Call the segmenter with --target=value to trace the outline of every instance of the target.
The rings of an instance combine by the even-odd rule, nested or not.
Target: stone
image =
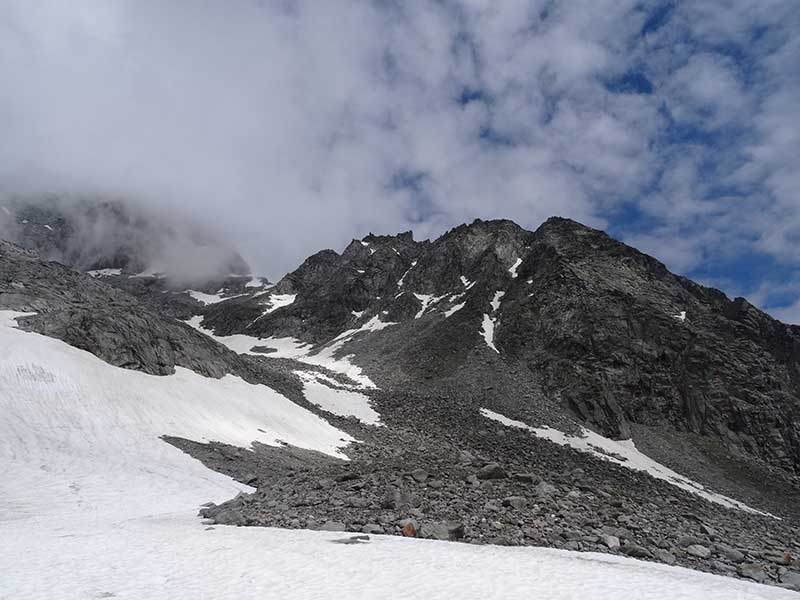
[[[522,510],[526,508],[528,503],[527,499],[522,496],[511,496],[503,499],[502,503],[504,507],[505,506],[513,508],[517,510]]]
[[[661,548],[657,548],[652,551],[654,557],[660,561],[666,564],[671,565],[675,564],[676,560],[675,556],[667,550]]]
[[[421,483],[425,482],[428,478],[428,474],[426,470],[419,468],[421,469],[415,469],[411,474],[413,479],[418,482]]]
[[[459,460],[462,464],[467,465],[473,464],[476,460],[474,456],[469,451],[462,450],[459,454]]]
[[[692,544],[686,548],[686,552],[690,555],[703,559],[707,559],[712,555],[711,550],[704,546],[699,544]]]
[[[793,571],[788,571],[780,576],[780,581],[782,585],[788,589],[800,592],[800,573]]]
[[[352,496],[347,499],[347,504],[352,507],[357,508],[365,508],[369,506],[370,502],[366,497],[358,496]]]
[[[402,528],[402,535],[405,537],[416,537],[417,533],[417,530],[413,523],[409,522]]]
[[[719,554],[728,560],[735,563],[740,563],[745,559],[745,555],[740,551],[734,548],[729,547],[720,545],[716,545],[716,550]]]
[[[537,497],[546,497],[555,495],[558,493],[558,489],[554,486],[548,483],[541,481],[534,487],[533,492]]]
[[[464,537],[464,527],[463,523],[452,521],[441,523],[427,523],[423,524],[420,530],[420,536],[427,539],[448,540],[453,541]]]
[[[497,463],[489,463],[478,471],[477,478],[483,480],[489,480],[502,479],[507,477],[505,470]]]
[[[512,478],[520,482],[530,484],[534,484],[539,481],[539,477],[533,473],[515,473]]]
[[[615,550],[620,548],[620,542],[619,538],[613,535],[604,534],[600,536],[600,540],[608,549]]]
[[[230,509],[222,509],[216,513],[213,517],[216,524],[241,526],[246,524],[246,520],[242,514],[238,510]]]
[[[730,574],[736,574],[736,567],[720,561],[715,560],[710,563],[716,570],[724,572]]]
[[[319,527],[319,530],[324,531],[346,531],[346,527],[345,523],[341,522],[333,521],[326,521],[323,525]]]
[[[789,565],[791,562],[791,556],[788,552],[776,551],[768,551],[763,554],[763,558],[768,561],[780,565]]]
[[[652,553],[646,548],[642,546],[635,544],[627,544],[621,548],[621,552],[622,552],[628,556],[635,558],[652,558]]]
[[[738,564],[737,573],[742,577],[748,578],[758,582],[762,582],[766,581],[767,577],[766,573],[762,565],[753,563]]]
[[[712,538],[718,537],[718,535],[717,531],[713,528],[705,524],[701,524],[700,526],[700,530],[706,535]]]
[[[685,548],[692,545],[703,545],[706,541],[701,539],[694,536],[688,535],[684,535],[679,537],[676,544],[680,547]]]
[[[364,525],[361,529],[362,532],[366,534],[384,534],[384,529],[380,525],[373,523],[369,523]]]

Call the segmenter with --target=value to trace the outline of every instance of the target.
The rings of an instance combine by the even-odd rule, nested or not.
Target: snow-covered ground
[[[336,381],[320,373],[301,371],[295,371],[303,383],[303,393],[307,400],[327,411],[340,416],[352,416],[367,424],[380,425],[380,415],[372,408],[368,397],[362,393],[349,389],[340,389]]]
[[[497,421],[507,426],[524,429],[536,436],[564,446],[568,446],[633,470],[645,471],[655,478],[660,479],[689,492],[721,505],[767,516],[774,516],[757,510],[739,501],[705,489],[703,485],[684,476],[655,461],[639,451],[632,440],[615,441],[582,427],[582,436],[573,436],[549,427],[532,427],[520,421],[514,420],[487,409],[481,409],[481,413],[487,418]]]
[[[331,544],[341,533],[206,526],[195,515],[201,502],[222,501],[247,488],[219,474],[157,438],[164,433],[245,445],[256,439],[272,444],[277,437],[334,454],[344,434],[270,390],[229,377],[216,381],[181,369],[173,376],[157,377],[115,368],[60,341],[14,329],[13,313],[0,313],[0,600],[83,600],[99,598],[162,600],[244,600],[252,598],[438,598],[661,599],[745,600],[795,598],[795,594],[783,590],[626,558],[543,549],[481,546],[378,536],[361,545]]]
[[[90,270],[86,272],[86,273],[93,277],[98,277],[117,276],[121,275],[121,268],[104,268],[106,269]]]
[[[312,354],[313,346],[292,338],[261,338],[240,334],[228,336],[218,336],[201,325],[203,316],[191,317],[186,323],[238,353],[265,356],[276,358],[291,358],[309,364],[324,367],[346,376],[354,382],[355,386],[364,389],[373,389],[377,387],[358,365],[352,363],[350,355],[338,357],[334,355],[357,334],[378,331],[395,324],[383,321],[376,315],[357,328],[344,331],[317,352]],[[257,346],[270,348],[275,351],[266,354],[262,352],[255,352],[251,349]]]
[[[215,294],[209,294],[193,290],[186,290],[191,297],[205,305],[212,305],[233,298],[240,297],[247,294],[240,294],[232,296],[223,296],[221,291]]]

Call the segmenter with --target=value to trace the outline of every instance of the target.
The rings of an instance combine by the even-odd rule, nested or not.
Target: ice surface
[[[560,445],[565,445],[633,470],[644,471],[655,477],[715,503],[753,513],[771,516],[767,513],[754,509],[734,499],[707,490],[700,484],[671,470],[638,451],[632,440],[615,441],[582,427],[582,436],[573,436],[549,427],[534,428],[522,422],[513,420],[488,409],[482,409],[481,413],[486,417],[507,425],[527,430],[537,437],[544,438]]]
[[[156,437],[164,432],[221,439],[237,444],[295,433],[327,449],[340,434],[306,411],[283,413],[281,395],[234,379],[213,380],[180,370],[175,376],[157,377],[111,367],[89,354],[52,339],[11,329],[11,314],[6,312],[0,322],[0,534],[0,598],[7,600],[83,600],[101,598],[131,600],[247,600],[253,598],[327,599],[424,598],[433,600],[503,598],[682,600],[792,600],[792,592],[678,568],[613,556],[535,548],[483,546],[379,536],[362,545],[331,544],[342,533],[217,526],[205,527],[195,515],[201,502],[226,500],[247,487],[211,470]]]
[[[517,258],[513,265],[508,269],[509,273],[511,274],[512,278],[517,278],[518,276],[517,270],[521,263],[522,263],[522,259],[521,258]]]

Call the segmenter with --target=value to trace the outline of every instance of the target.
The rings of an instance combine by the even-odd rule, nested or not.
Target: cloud
[[[57,192],[125,197],[153,210],[190,214],[232,240],[260,271],[276,277],[322,247],[340,248],[351,236],[413,229],[423,238],[477,217],[505,217],[532,228],[553,213],[576,218],[652,249],[673,268],[686,272],[736,253],[758,253],[797,265],[798,216],[799,98],[797,15],[792,1],[661,3],[629,0],[501,3],[476,0],[407,3],[244,0],[234,3],[6,0],[0,10],[0,125],[0,193]]]

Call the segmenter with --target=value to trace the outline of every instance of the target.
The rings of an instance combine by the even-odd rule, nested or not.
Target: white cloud
[[[648,15],[639,1],[366,3],[274,0],[230,3],[146,3],[124,0],[59,2],[7,0],[0,12],[0,125],[0,193],[41,190],[108,193],[174,211],[186,208],[236,242],[258,269],[276,277],[322,247],[340,248],[352,236],[409,229],[424,237],[475,217],[507,217],[532,228],[551,214],[570,216],[595,226],[628,225],[614,220],[620,205],[634,205],[647,220],[626,236],[675,268],[684,271],[725,252],[761,250],[785,261],[797,261],[798,190],[798,49],[790,0],[754,4],[742,1],[680,3],[660,29],[639,35]],[[636,72],[653,84],[653,95],[610,91],[605,82]],[[720,142],[674,138],[673,124],[709,131],[736,131]],[[749,54],[743,63],[725,49],[734,46]]]

